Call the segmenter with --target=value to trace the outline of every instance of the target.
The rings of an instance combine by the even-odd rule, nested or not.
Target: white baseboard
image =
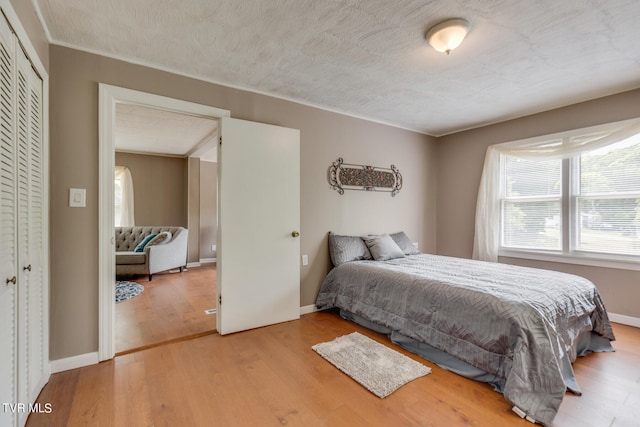
[[[200,262],[189,262],[186,267],[189,268],[194,268],[199,267],[201,266]]]
[[[315,312],[320,311],[313,303],[312,305],[308,305],[306,306],[300,307],[300,315],[308,314],[311,313]]]
[[[612,313],[608,313],[608,318],[609,316],[610,321],[626,325],[640,328],[640,318],[623,315]]]
[[[62,359],[53,360],[50,362],[51,370],[51,374],[55,373],[69,370],[91,365],[99,363],[99,357],[98,352],[92,352],[94,353],[89,353],[71,357]]]
[[[202,258],[204,259],[200,259],[200,263],[204,264],[207,263],[216,263],[217,259],[218,258]]]

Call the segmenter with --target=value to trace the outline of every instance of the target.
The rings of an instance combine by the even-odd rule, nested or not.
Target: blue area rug
[[[116,281],[116,286],[115,295],[116,303],[119,303],[139,295],[144,291],[144,286],[140,284],[134,282],[126,281]]]

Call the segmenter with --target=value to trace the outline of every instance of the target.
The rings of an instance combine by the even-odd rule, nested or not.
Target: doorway
[[[120,104],[153,108],[162,111],[211,120],[218,120],[223,117],[229,117],[229,112],[221,109],[108,85],[100,84],[100,145],[99,200],[99,312],[99,361],[107,360],[113,357],[116,352],[115,343],[115,324],[116,318],[114,277],[115,279],[114,230],[114,184],[115,152],[116,106]],[[210,302],[211,307],[215,307],[215,296]],[[195,147],[194,151],[202,150],[204,147]]]
[[[208,313],[215,307],[216,291],[215,251],[217,228],[217,155],[218,121],[139,105],[117,103],[116,108],[115,135],[115,159],[116,293],[115,346],[116,355],[137,351],[164,343],[215,332],[215,317]],[[150,242],[149,247],[136,254],[130,253],[135,245],[144,239],[146,233],[157,234],[161,232],[170,237],[157,246]]]

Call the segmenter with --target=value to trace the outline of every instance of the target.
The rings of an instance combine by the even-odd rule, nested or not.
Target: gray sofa
[[[134,226],[132,227],[115,227],[116,271],[116,275],[135,274],[147,274],[151,282],[153,274],[175,268],[179,268],[181,272],[186,265],[187,255],[188,229],[176,226]],[[142,243],[147,239],[146,245],[138,253],[135,248]],[[150,237],[155,234],[154,238]]]

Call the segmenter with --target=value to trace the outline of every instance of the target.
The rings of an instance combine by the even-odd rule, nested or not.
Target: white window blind
[[[627,255],[640,255],[640,134],[612,145],[577,156],[573,163],[575,172],[572,176],[576,190],[576,227],[575,249],[579,251],[599,253]]]
[[[509,248],[520,248],[542,250],[562,250],[561,214],[562,196],[562,184],[561,180],[562,164],[561,159],[549,160],[531,160],[502,155],[503,168],[502,189],[503,194],[501,210],[502,214],[502,239],[501,246]]]

